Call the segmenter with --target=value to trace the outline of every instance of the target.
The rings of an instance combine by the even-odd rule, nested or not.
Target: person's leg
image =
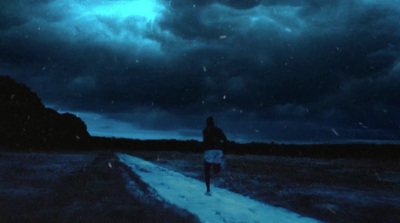
[[[205,181],[207,189],[207,192],[210,192],[210,174],[211,164],[205,161],[204,162],[204,167]]]

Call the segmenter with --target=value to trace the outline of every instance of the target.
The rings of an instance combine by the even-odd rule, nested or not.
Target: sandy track
[[[186,209],[193,214],[199,217],[202,222],[211,222],[215,223],[220,222],[232,223],[239,222],[281,222],[318,222],[316,220],[298,215],[285,209],[271,206],[251,199],[224,189],[214,187],[212,196],[208,196],[204,195],[205,189],[204,183],[176,172],[136,157],[125,154],[117,154],[120,160],[128,166],[146,183],[156,191],[161,198],[181,208]]]

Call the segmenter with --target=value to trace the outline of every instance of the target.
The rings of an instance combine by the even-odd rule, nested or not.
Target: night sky
[[[336,142],[366,140],[400,140],[400,0],[149,0],[0,0],[0,75],[6,75],[26,84],[39,95],[45,105],[61,112],[72,112],[85,120],[90,134],[143,139],[200,139],[207,116],[214,116],[216,124],[224,130],[228,139],[240,142],[262,141],[267,142]]]

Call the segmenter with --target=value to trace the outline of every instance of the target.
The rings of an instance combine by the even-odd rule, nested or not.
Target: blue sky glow
[[[350,140],[400,140],[400,87],[400,0],[375,1],[371,0],[282,1],[270,0],[251,1],[243,0],[177,1],[153,0],[69,0],[39,1],[5,0],[0,3],[0,75],[7,75],[27,85],[40,96],[45,104],[80,114],[92,133],[137,138],[151,137],[188,139],[199,137],[207,116],[213,115],[218,125],[224,129],[232,140],[247,141],[266,141],[321,142]],[[98,115],[97,121],[89,117]]]

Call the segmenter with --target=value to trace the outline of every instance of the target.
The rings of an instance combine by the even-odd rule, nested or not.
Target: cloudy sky
[[[347,140],[400,140],[400,0],[135,0],[1,0],[0,5],[0,75],[7,75],[30,86],[41,98],[44,104],[62,112],[73,112],[85,121],[91,134],[144,139],[153,138],[201,139],[201,131],[204,127],[207,116],[214,115],[216,124],[224,130],[229,139],[244,142],[252,141],[279,142],[327,142]]]

